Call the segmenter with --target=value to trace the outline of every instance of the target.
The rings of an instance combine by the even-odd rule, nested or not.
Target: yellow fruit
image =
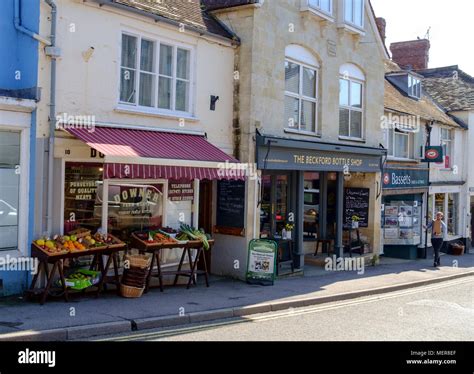
[[[89,239],[90,244],[93,245],[97,242],[93,239]]]
[[[54,243],[51,241],[46,241],[45,243],[46,247],[51,249],[55,247]]]
[[[36,243],[38,246],[42,246],[45,245],[45,241],[42,239],[38,239],[36,242]]]

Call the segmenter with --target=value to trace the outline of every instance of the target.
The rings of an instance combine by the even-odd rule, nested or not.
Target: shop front
[[[429,218],[435,217],[436,212],[444,212],[444,221],[447,226],[447,236],[445,245],[442,249],[445,253],[450,251],[449,244],[462,241],[465,245],[468,234],[464,232],[468,223],[464,221],[468,216],[468,207],[463,206],[462,202],[464,194],[463,193],[463,182],[453,182],[451,185],[444,182],[434,182],[430,184],[428,206]]]
[[[160,229],[172,234],[178,232],[182,224],[197,228],[203,228],[208,235],[213,233],[213,184],[219,180],[231,183],[245,183],[239,173],[220,173],[222,163],[237,163],[237,161],[210,143],[201,135],[105,127],[97,127],[92,133],[84,129],[70,129],[57,138],[55,151],[56,165],[61,171],[55,192],[57,198],[55,210],[58,214],[54,226],[62,235],[80,227],[96,232],[109,233],[128,243],[133,233]],[[160,253],[162,266],[176,266],[183,251],[178,248]]]
[[[399,166],[391,166],[384,169],[383,178],[382,230],[383,234],[383,249],[385,257],[390,257],[408,259],[415,259],[423,256],[424,238],[422,227],[425,223],[424,218],[426,214],[426,197],[428,190],[429,169],[417,167],[410,168]]]
[[[379,234],[376,228],[380,226],[380,216],[374,213],[380,210],[380,176],[382,157],[385,153],[384,149],[294,140],[269,136],[257,135],[257,167],[262,173],[258,207],[260,211],[260,237],[291,241],[291,247],[295,268],[304,267],[304,255],[315,252],[317,241],[326,241],[332,252],[341,258],[351,245],[350,232],[353,226],[353,219],[358,222],[356,231],[366,243],[371,252],[378,253]]]

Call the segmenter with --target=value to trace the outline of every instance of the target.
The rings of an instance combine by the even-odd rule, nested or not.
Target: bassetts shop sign
[[[383,176],[383,189],[410,188],[415,188],[428,187],[428,178],[429,174],[428,170],[420,169],[384,169]]]

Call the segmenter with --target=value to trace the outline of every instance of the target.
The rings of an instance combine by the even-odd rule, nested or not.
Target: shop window
[[[442,212],[444,215],[444,221],[447,225],[448,234],[454,236],[459,234],[459,229],[457,217],[458,217],[459,201],[459,193],[437,193],[434,195],[435,199],[434,204],[434,209],[430,218],[435,217],[436,212]],[[433,195],[429,198],[432,199]]]
[[[122,183],[110,183],[108,190],[108,230],[114,233],[120,237],[125,238],[133,231],[141,231],[163,227],[163,184]],[[99,191],[99,197],[101,201],[102,194]]]
[[[303,48],[298,46],[290,46],[286,48],[285,73],[285,129],[307,132],[317,132],[318,95],[318,64],[316,59],[307,51]]]
[[[407,197],[405,198],[401,196],[395,197],[388,196],[384,199],[383,226],[385,244],[411,244],[416,245],[421,243],[422,211],[422,207],[421,200],[418,200],[414,197]]]
[[[448,193],[447,196],[447,219],[446,224],[447,222],[448,235],[458,235],[457,221],[458,211],[459,197],[459,193]]]
[[[88,228],[95,232],[101,225],[101,205],[97,198],[97,191],[102,185],[103,165],[96,163],[80,163],[66,162],[65,168],[64,205],[64,232],[66,233],[80,227]]]
[[[450,168],[452,164],[453,135],[451,129],[441,128],[440,136],[441,144],[443,148],[443,152],[445,156],[445,166],[446,168]]]
[[[364,75],[356,66],[349,64],[345,64],[340,68],[339,93],[339,133],[340,137],[344,138],[363,139],[363,108],[364,80]]]
[[[122,39],[121,75],[120,80],[120,102],[144,108],[156,108],[164,110],[183,112],[190,112],[191,78],[191,53],[189,49],[123,33]]]
[[[20,175],[19,171],[20,159],[20,132],[0,131],[0,225],[0,251],[5,250],[18,249],[18,234]]]
[[[435,217],[437,212],[443,212],[445,215],[446,217],[445,206],[445,199],[446,195],[443,193],[439,193],[435,194],[435,208],[434,212],[433,217]]]

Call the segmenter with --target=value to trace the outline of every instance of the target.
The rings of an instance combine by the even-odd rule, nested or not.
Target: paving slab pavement
[[[134,330],[246,315],[353,298],[418,286],[465,276],[474,276],[474,253],[461,256],[442,255],[442,268],[433,268],[431,260],[400,260],[382,259],[380,265],[373,267],[366,267],[363,275],[352,272],[328,272],[321,268],[305,267],[305,276],[277,279],[274,286],[249,285],[241,281],[211,276],[211,286],[206,289],[203,279],[198,279],[198,285],[188,290],[183,287],[167,287],[162,294],[157,287],[136,300],[119,297],[112,291],[105,293],[98,298],[89,295],[76,297],[67,303],[60,299],[49,299],[43,307],[38,303],[18,298],[0,299],[0,340],[69,340]]]

